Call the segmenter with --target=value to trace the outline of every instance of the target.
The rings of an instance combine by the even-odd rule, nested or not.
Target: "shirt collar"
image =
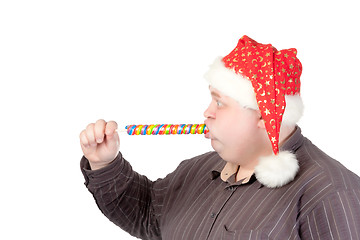
[[[212,169],[211,174],[211,179],[213,180],[217,178],[221,175],[221,172],[227,163],[227,162],[222,159],[219,157],[220,159],[219,164],[218,164]]]
[[[211,179],[213,180],[219,177],[225,182],[233,175],[237,172],[239,166],[238,165],[233,163],[227,162],[223,160],[223,161],[213,168],[211,174]],[[298,148],[300,148],[304,141],[304,137],[301,133],[301,128],[297,125],[294,132],[280,148],[280,151],[287,151],[296,152]],[[250,178],[254,178],[256,179],[255,175],[254,175]],[[253,181],[248,181],[251,182]]]
[[[227,162],[223,160],[220,165],[219,163],[212,171],[212,176],[211,174],[212,180],[213,180],[219,177],[220,177],[223,182],[227,182],[231,184],[235,184],[235,176],[233,176],[237,173],[239,166],[239,165],[233,163]]]

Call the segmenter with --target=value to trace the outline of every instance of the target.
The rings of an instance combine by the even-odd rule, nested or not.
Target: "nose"
[[[209,105],[207,109],[205,110],[204,115],[205,118],[214,118],[216,117],[215,110],[213,102],[213,100]]]

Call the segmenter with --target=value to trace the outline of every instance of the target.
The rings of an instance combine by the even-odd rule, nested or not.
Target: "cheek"
[[[230,145],[247,145],[247,143],[252,141],[252,140],[256,135],[256,131],[257,127],[256,126],[257,122],[252,117],[246,116],[235,116],[232,118],[228,119],[223,130],[224,134],[224,137],[226,137],[226,142]]]
[[[244,129],[240,127],[238,126],[240,125],[233,125],[232,127],[228,127],[225,132],[226,136],[226,140],[225,140],[228,146],[236,146],[240,143],[244,141]]]
[[[225,143],[227,143],[227,145],[231,145],[235,143],[239,138],[239,136],[243,135],[242,122],[235,118],[228,118],[223,121],[222,122],[221,126],[219,126],[218,133],[220,135],[219,138]]]

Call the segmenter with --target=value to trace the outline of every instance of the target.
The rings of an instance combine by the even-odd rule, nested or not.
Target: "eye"
[[[223,105],[223,103],[217,100],[216,103],[216,104],[218,107],[222,107]]]

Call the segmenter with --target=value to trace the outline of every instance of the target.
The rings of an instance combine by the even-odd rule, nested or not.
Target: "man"
[[[101,211],[113,222],[132,235],[144,239],[332,239],[360,239],[360,179],[338,162],[326,155],[301,134],[301,130],[296,124],[302,115],[303,107],[300,95],[300,78],[302,67],[296,56],[296,49],[288,49],[279,51],[271,45],[258,43],[247,36],[243,36],[234,50],[223,58],[217,59],[205,76],[210,85],[211,102],[204,114],[209,132],[206,137],[210,139],[215,152],[207,153],[182,162],[176,170],[164,178],[153,182],[133,171],[130,165],[119,152],[119,137],[116,131],[118,124],[101,120],[89,125],[80,135],[81,145],[84,155],[81,165],[88,189],[93,195]]]

